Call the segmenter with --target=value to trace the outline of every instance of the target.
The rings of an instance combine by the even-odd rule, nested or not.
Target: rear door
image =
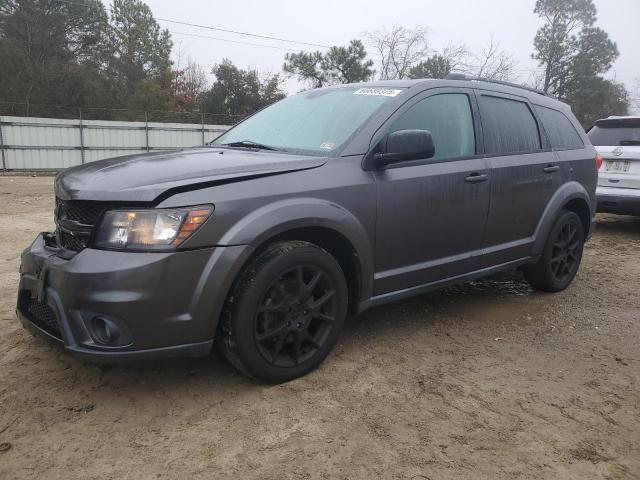
[[[487,267],[515,261],[530,256],[534,233],[546,206],[554,192],[562,183],[562,170],[558,158],[551,149],[530,103],[527,98],[490,91],[477,90],[477,94],[481,117],[484,142],[484,151],[490,167],[491,182],[490,207],[481,265]]]
[[[435,88],[415,97],[389,119],[379,132],[378,136],[394,131],[408,129],[420,129],[432,131],[436,152],[433,158],[393,164],[384,169],[373,171],[377,186],[376,267],[374,290],[376,295],[433,282],[475,270],[475,254],[482,246],[489,204],[489,178],[485,161],[479,153],[478,139],[476,135],[477,111],[472,90],[455,88]]]

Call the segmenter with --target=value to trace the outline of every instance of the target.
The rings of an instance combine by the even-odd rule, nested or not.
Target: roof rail
[[[526,90],[535,93],[549,97],[556,98],[550,94],[542,90],[510,82],[498,80],[490,79],[482,77],[475,77],[460,73],[450,73],[444,78],[450,80],[456,80],[479,81],[497,84],[512,87]]]

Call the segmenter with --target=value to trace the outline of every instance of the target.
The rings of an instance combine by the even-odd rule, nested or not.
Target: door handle
[[[560,167],[556,165],[550,165],[542,169],[546,173],[551,173],[559,171]]]
[[[484,174],[472,173],[474,174],[471,174],[465,178],[465,182],[474,183],[484,182],[484,181],[488,180],[488,175]]]

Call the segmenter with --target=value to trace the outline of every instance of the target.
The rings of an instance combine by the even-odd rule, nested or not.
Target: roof
[[[618,119],[622,120],[627,119],[634,120],[640,120],[640,116],[621,116],[613,115],[606,118],[609,119],[614,120]]]
[[[609,117],[602,119],[597,120],[594,125],[599,126],[621,126],[636,127],[640,126],[640,116],[609,116]]]
[[[555,97],[541,90],[530,87],[509,82],[489,79],[481,77],[474,77],[461,74],[450,74],[444,79],[424,79],[402,80],[382,80],[370,82],[364,82],[353,84],[347,84],[339,85],[339,87],[353,86],[357,86],[373,88],[409,88],[430,83],[437,83],[443,86],[455,86],[478,87],[478,83],[485,84],[481,87],[492,90],[509,92],[514,90],[512,89],[538,94],[555,100]]]

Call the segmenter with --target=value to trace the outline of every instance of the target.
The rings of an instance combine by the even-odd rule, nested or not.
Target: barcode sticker
[[[353,95],[383,96],[388,97],[394,97],[401,93],[402,89],[391,89],[383,88],[371,87],[369,88],[362,88],[355,91]]]

